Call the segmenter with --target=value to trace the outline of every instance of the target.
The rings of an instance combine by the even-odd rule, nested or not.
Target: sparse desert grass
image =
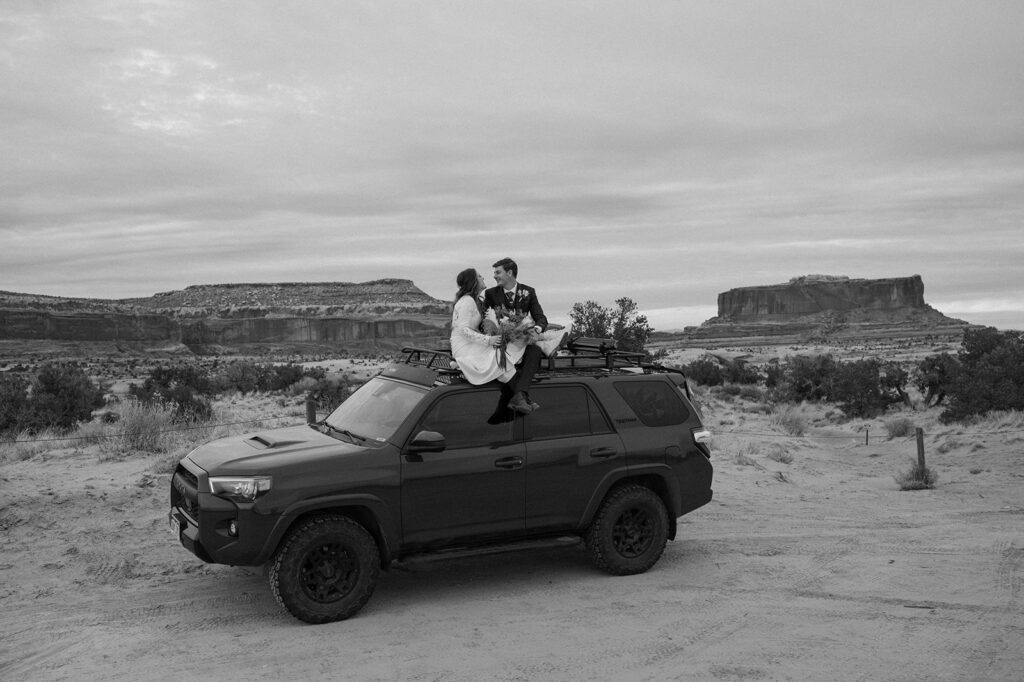
[[[809,428],[810,420],[807,414],[805,405],[802,404],[798,406],[786,405],[777,407],[772,413],[769,418],[769,423],[772,428],[793,436],[802,436],[806,434]]]
[[[748,454],[741,452],[737,452],[734,458],[734,463],[740,466],[759,466],[755,459]]]
[[[790,464],[793,460],[792,454],[782,445],[775,443],[768,446],[765,455],[768,459],[784,464]]]
[[[964,443],[956,438],[949,438],[938,445],[936,449],[940,454],[944,454],[958,448],[963,447]]]
[[[916,425],[913,420],[904,416],[895,417],[885,420],[884,427],[890,440],[896,438],[909,436],[915,434]]]
[[[934,488],[938,478],[938,475],[926,466],[922,468],[916,459],[911,459],[911,467],[909,471],[901,472],[894,477],[901,490],[917,490],[930,489]]]

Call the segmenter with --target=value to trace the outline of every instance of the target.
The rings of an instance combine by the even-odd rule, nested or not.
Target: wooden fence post
[[[924,471],[926,467],[925,463],[924,444],[923,429],[920,427],[916,427],[916,433],[918,464],[920,470]]]
[[[869,445],[869,436],[870,428],[866,426],[865,431],[865,445]]]

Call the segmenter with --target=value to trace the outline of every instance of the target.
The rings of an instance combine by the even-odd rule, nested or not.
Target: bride
[[[499,362],[501,336],[484,334],[479,331],[484,318],[483,303],[479,297],[486,288],[486,280],[475,269],[470,268],[458,273],[456,280],[458,290],[455,297],[452,322],[451,341],[452,355],[467,381],[476,385],[483,384],[496,379],[503,383],[509,382],[516,374],[515,364],[519,362],[526,348],[526,343],[507,343],[505,369]]]

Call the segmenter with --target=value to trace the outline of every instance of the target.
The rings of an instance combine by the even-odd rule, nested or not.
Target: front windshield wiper
[[[357,434],[345,429],[340,429],[326,422],[321,423],[328,429],[339,434],[347,437],[354,442],[357,441],[365,442],[369,440],[367,437]]]

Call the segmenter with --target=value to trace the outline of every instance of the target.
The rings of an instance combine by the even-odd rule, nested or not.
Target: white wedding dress
[[[498,361],[498,349],[489,345],[490,337],[478,331],[483,318],[476,302],[472,296],[464,295],[456,302],[453,312],[451,338],[452,355],[462,373],[469,382],[476,385],[483,384],[496,379],[502,382],[508,382],[515,375],[515,364],[521,359],[526,347],[525,340],[508,344],[506,351],[506,370],[500,367]]]

